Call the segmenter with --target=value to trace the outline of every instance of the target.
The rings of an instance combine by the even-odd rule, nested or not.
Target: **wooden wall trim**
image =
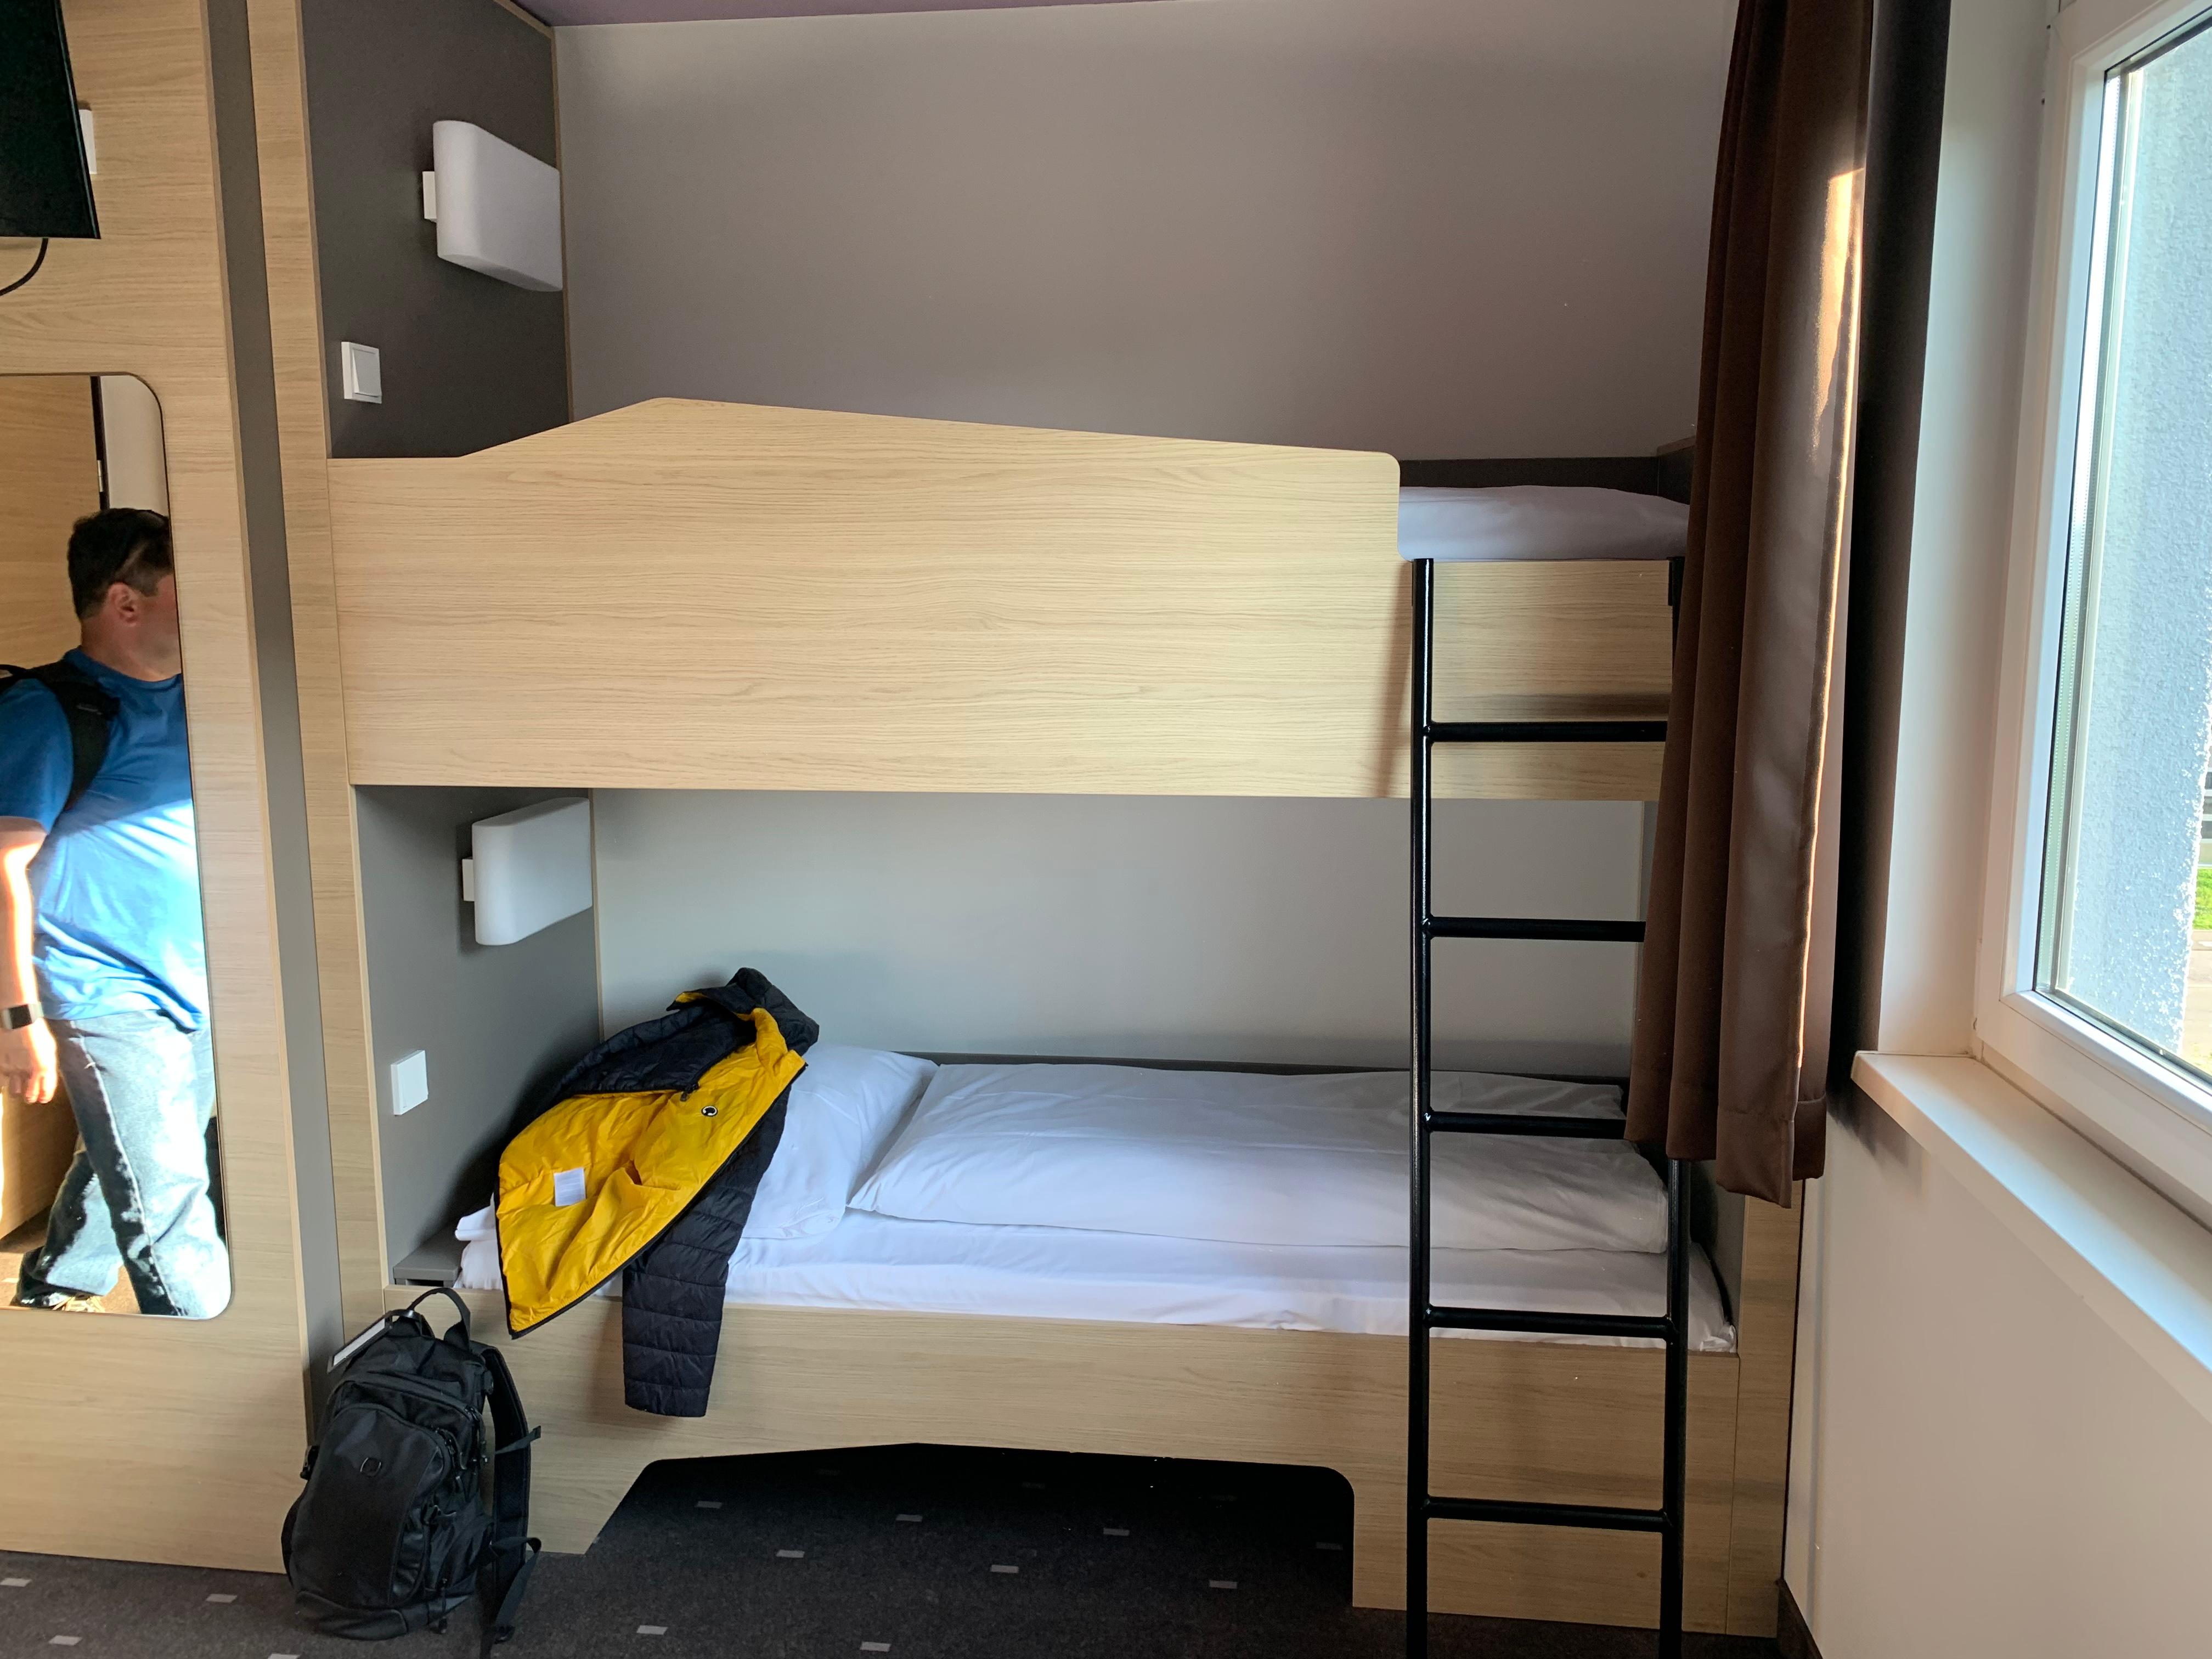
[[[1727,1630],[1733,1634],[1770,1638],[1775,1633],[1786,1502],[1801,1237],[1804,1194],[1802,1182],[1795,1188],[1793,1206],[1787,1209],[1754,1199],[1746,1199],[1741,1291],[1735,1316],[1741,1376],[1736,1399],[1735,1510],[1732,1519]]]
[[[68,0],[64,10],[80,97],[99,115],[100,240],[56,243],[37,279],[0,301],[0,374],[136,374],[160,399],[169,470],[222,1139],[233,1287],[230,1306],[211,1321],[65,1316],[0,1309],[0,1393],[20,1425],[9,1449],[0,1547],[265,1570],[277,1565],[276,1528],[298,1486],[307,1356],[268,791],[217,162],[210,37],[199,0]]]
[[[330,528],[327,406],[299,0],[247,0],[291,593],[338,1243],[341,1304],[346,1328],[359,1328],[380,1313],[387,1270],[364,951]]]

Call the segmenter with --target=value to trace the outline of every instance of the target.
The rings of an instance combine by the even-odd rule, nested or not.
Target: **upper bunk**
[[[1377,453],[1092,434],[662,398],[459,458],[331,461],[332,543],[350,780],[363,784],[1373,797],[1405,793],[1409,620],[1398,536],[1400,463]],[[1453,565],[1439,582],[1437,708],[1452,719],[1650,718],[1664,713],[1670,624],[1664,563],[1577,561]],[[1438,758],[1439,795],[1649,799],[1657,793],[1656,745],[1539,744],[1460,750]]]

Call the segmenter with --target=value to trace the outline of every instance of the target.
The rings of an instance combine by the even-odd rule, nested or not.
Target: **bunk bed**
[[[331,550],[347,765],[353,784],[1403,796],[1409,774],[1407,574],[1398,549],[1401,465],[1383,455],[1057,432],[670,400],[629,408],[465,458],[330,463]],[[1199,1317],[1164,1321],[1100,1297],[1064,1298],[1002,1273],[990,1311],[908,1304],[853,1285],[854,1263],[758,1254],[733,1263],[712,1411],[702,1419],[652,1419],[623,1407],[618,1304],[597,1297],[514,1345],[511,1363],[544,1432],[532,1521],[551,1549],[586,1548],[645,1465],[659,1459],[911,1441],[1304,1464],[1335,1468],[1352,1488],[1352,1595],[1363,1606],[1404,1605],[1407,1390],[1402,1249],[1390,1291],[1399,1316],[1245,1320],[1189,1297]],[[1753,1628],[1771,1594],[1781,1504],[1775,1377],[1785,1393],[1796,1243],[1790,1216],[1723,1202],[1702,1304],[1686,1375],[1686,1617],[1692,1629]],[[1649,1506],[1660,1490],[1662,1356],[1649,1344],[1455,1337],[1434,1344],[1430,1479],[1437,1489],[1534,1503]],[[1465,564],[1437,588],[1435,698],[1463,719],[1650,720],[1663,711],[1670,613],[1664,563],[1556,561]],[[1649,1626],[1656,1608],[1656,1539],[1445,1524],[1431,1547],[1429,1604],[1437,1610]],[[1656,794],[1657,750],[1626,730],[1620,742],[1519,743],[1439,752],[1427,783],[1433,795],[1644,800]],[[845,1222],[840,1248],[880,1267],[915,1248],[898,1219]],[[1615,481],[1511,464],[1432,483]],[[340,1194],[341,1230],[380,1228],[373,1182]],[[1440,1260],[1437,1285],[1494,1304],[1506,1292]],[[1588,464],[1651,492],[1659,475],[1650,458]],[[496,1291],[468,1291],[488,1330],[501,1327]],[[1525,1295],[1575,1292],[1536,1275]]]

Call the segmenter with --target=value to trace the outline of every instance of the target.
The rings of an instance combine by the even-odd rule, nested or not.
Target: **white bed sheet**
[[[1613,489],[1574,487],[1512,486],[1470,489],[1412,487],[1400,490],[1399,544],[1403,559],[1447,562],[1496,562],[1667,559],[1685,553],[1688,507],[1664,498]]]
[[[853,1211],[830,1232],[806,1239],[741,1241],[730,1263],[728,1299],[732,1304],[1398,1334],[1407,1331],[1407,1252],[1401,1249],[1240,1244],[1061,1229],[905,1221]],[[1663,1314],[1664,1255],[1591,1250],[1436,1250],[1432,1291],[1438,1304],[1595,1313]],[[1692,1351],[1729,1352],[1735,1342],[1711,1267],[1701,1249],[1693,1256],[1691,1298]],[[494,1289],[500,1285],[495,1244],[487,1231],[471,1229],[460,1281],[464,1288]],[[1592,1346],[1656,1346],[1646,1339],[1584,1338]],[[1496,1334],[1449,1333],[1483,1340],[1527,1340]]]

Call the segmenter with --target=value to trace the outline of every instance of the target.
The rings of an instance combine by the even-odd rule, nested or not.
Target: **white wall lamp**
[[[472,823],[471,857],[462,860],[462,897],[475,906],[474,933],[480,945],[511,945],[592,905],[592,831],[589,799],[571,796],[546,800]]]
[[[559,171],[471,123],[439,120],[432,128],[434,169],[422,174],[424,217],[437,226],[438,257],[527,290],[559,292],[563,284]]]

